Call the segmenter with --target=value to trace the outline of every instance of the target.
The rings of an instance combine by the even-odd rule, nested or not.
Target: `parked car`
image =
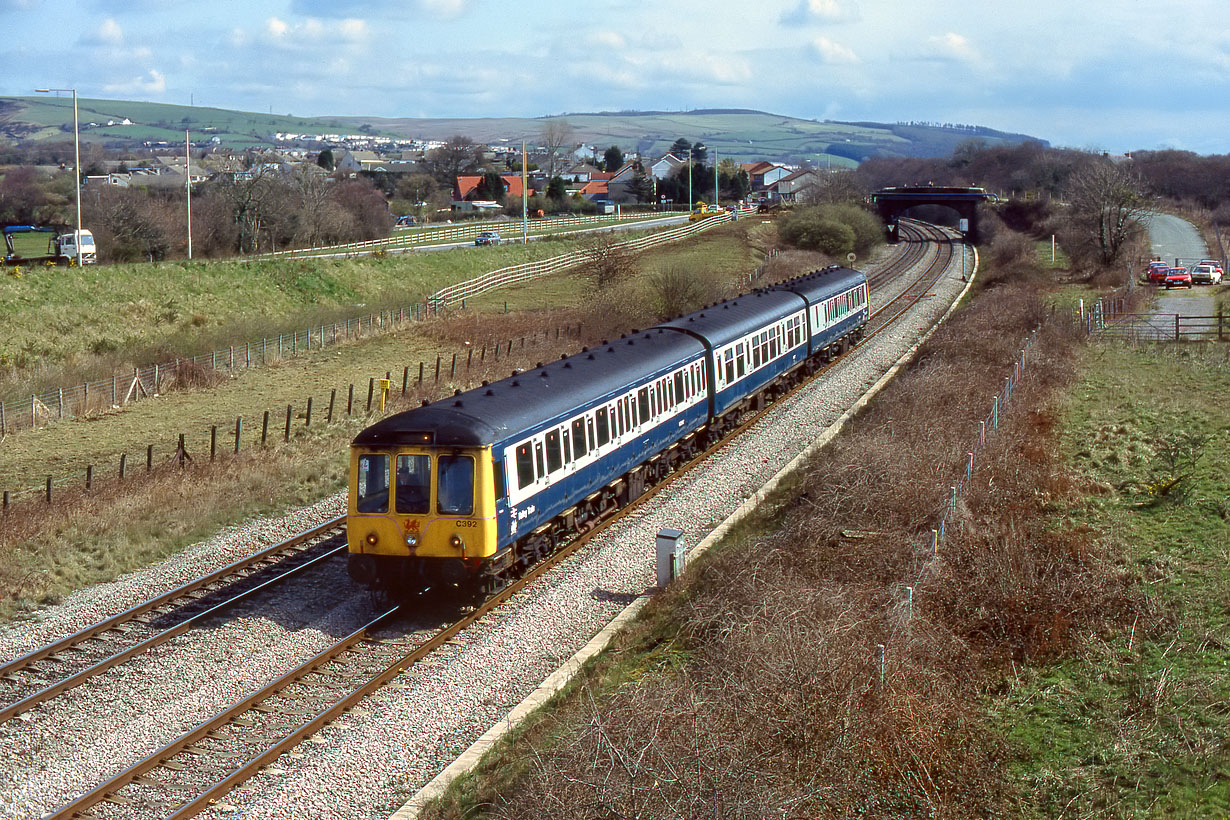
[[[1191,282],[1196,283],[1213,285],[1218,284],[1222,281],[1223,276],[1219,266],[1205,262],[1202,262],[1192,267],[1191,272]]]
[[[1157,261],[1153,261],[1149,263],[1146,274],[1147,282],[1155,284],[1162,284],[1165,280],[1166,274],[1170,267],[1165,262]]]
[[[1164,281],[1164,284],[1167,290],[1173,287],[1186,287],[1190,289],[1192,286],[1192,277],[1187,268],[1181,267],[1168,268]]]
[[[398,218],[396,222],[396,226],[414,226],[418,224],[415,216],[411,215],[406,215]]]
[[[1203,265],[1206,264],[1213,266],[1216,270],[1216,271],[1224,276],[1224,270],[1221,263],[1217,260],[1210,259],[1200,260],[1199,264]]]
[[[475,245],[479,246],[486,245],[499,245],[501,242],[501,238],[497,231],[483,231],[475,237]]]

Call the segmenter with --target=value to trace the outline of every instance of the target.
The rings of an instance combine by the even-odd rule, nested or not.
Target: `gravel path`
[[[202,818],[383,818],[443,768],[590,638],[628,602],[654,584],[654,536],[661,527],[678,527],[693,545],[837,418],[944,312],[965,286],[958,273],[946,276],[904,322],[853,350],[839,367],[778,406],[750,432],[634,512],[522,594],[339,721],[281,759]],[[372,610],[367,596],[354,590],[339,563],[312,588],[315,600],[283,601],[268,612],[237,615],[200,635],[186,636],[0,728],[0,817],[33,818],[42,816],[142,756],[308,655]],[[240,526],[157,567],[84,592],[45,612],[39,621],[13,625],[0,631],[0,658],[14,656],[247,553],[342,512],[345,497],[339,495],[281,519]],[[100,817],[125,816],[119,808],[102,805]]]

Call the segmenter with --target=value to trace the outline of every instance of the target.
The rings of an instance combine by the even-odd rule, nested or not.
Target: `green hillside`
[[[817,165],[853,165],[872,156],[946,156],[961,142],[975,137],[988,144],[1015,143],[1035,138],[973,126],[944,126],[928,124],[850,123],[801,119],[752,110],[717,109],[676,112],[583,113],[560,115],[572,127],[575,140],[603,148],[612,145],[651,156],[663,154],[678,137],[705,144],[711,151],[736,160],[809,161]],[[309,118],[201,107],[113,100],[79,99],[82,140],[119,148],[134,147],[145,141],[182,142],[187,129],[194,141],[215,136],[226,146],[271,145],[275,132],[310,134],[371,134],[409,138],[443,140],[460,133],[482,143],[536,143],[541,137],[548,118],[434,118],[325,117]],[[71,97],[0,97],[0,142],[63,139],[73,131]],[[128,119],[132,125],[106,125]]]

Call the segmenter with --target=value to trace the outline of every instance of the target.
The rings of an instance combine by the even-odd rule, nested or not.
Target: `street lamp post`
[[[82,227],[81,204],[81,178],[79,140],[79,127],[77,97],[76,88],[41,88],[35,89],[36,93],[62,92],[67,91],[72,93],[74,120],[74,137],[75,159],[74,171],[76,183],[76,229],[75,244],[77,255],[77,264],[80,269],[82,265]]]

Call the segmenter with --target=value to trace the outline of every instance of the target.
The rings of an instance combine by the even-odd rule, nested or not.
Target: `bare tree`
[[[451,190],[460,174],[476,170],[481,165],[481,152],[474,140],[462,135],[454,135],[441,147],[429,152],[424,163],[429,173],[443,186]]]
[[[1139,224],[1153,206],[1153,197],[1147,193],[1141,176],[1129,165],[1102,158],[1094,158],[1083,168],[1074,173],[1068,182],[1068,195],[1073,223],[1078,227],[1083,238],[1093,247],[1099,261],[1105,266],[1116,262],[1122,249],[1139,228]]]
[[[542,140],[546,155],[547,177],[551,178],[556,176],[557,166],[564,149],[572,147],[574,140],[574,128],[564,119],[549,119],[544,126],[542,134]]]
[[[625,244],[616,238],[614,232],[597,232],[588,243],[585,252],[589,261],[591,275],[599,288],[608,286],[634,275],[637,270],[635,257]]]

